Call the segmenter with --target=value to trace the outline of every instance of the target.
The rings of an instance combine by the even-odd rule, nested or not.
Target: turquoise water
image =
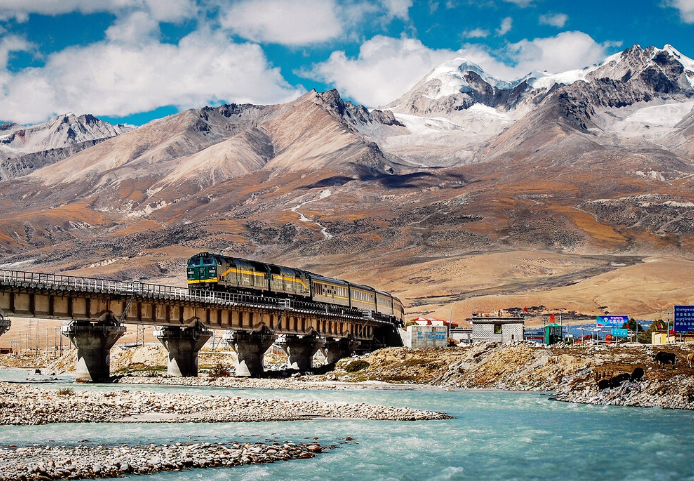
[[[360,444],[345,445],[312,459],[237,468],[161,473],[149,477],[133,476],[132,480],[227,479],[254,480],[264,479],[409,480],[432,479],[511,480],[694,480],[694,412],[616,407],[588,406],[556,402],[541,394],[469,391],[278,391],[204,388],[140,387],[161,392],[181,391],[207,394],[289,399],[312,399],[406,406],[445,411],[455,416],[454,420],[418,422],[331,421],[207,424],[69,424],[42,426],[0,426],[0,445],[41,443],[76,444],[127,443],[171,443],[181,441],[262,441],[269,440],[301,442],[316,437],[325,445],[351,436]],[[124,387],[73,385],[74,389],[119,389]],[[0,379],[8,379],[9,371],[0,372]]]

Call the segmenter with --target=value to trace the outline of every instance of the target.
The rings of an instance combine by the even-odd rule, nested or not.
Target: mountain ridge
[[[56,116],[46,122],[29,126],[24,126],[13,123],[0,124],[0,181],[29,174],[35,170],[59,161],[107,139],[132,131],[135,127],[121,124],[114,125],[101,120],[90,114],[85,114],[78,116],[73,113],[69,113]]]
[[[199,250],[210,250],[306,268],[372,283],[379,273],[393,269],[418,291],[412,303],[423,302],[432,285],[451,285],[450,291],[434,294],[455,299],[466,297],[454,288],[465,260],[479,254],[533,251],[585,259],[607,266],[621,258],[640,259],[655,255],[673,255],[691,259],[694,246],[694,113],[694,101],[676,63],[683,60],[671,49],[642,49],[631,48],[582,73],[584,80],[533,91],[528,76],[503,95],[493,92],[502,84],[479,72],[465,78],[470,92],[497,107],[478,102],[463,109],[428,114],[364,108],[341,98],[337,91],[309,92],[286,104],[263,106],[232,104],[184,111],[104,141],[25,176],[0,182],[0,252],[5,264],[36,263],[49,269],[122,278],[183,278],[182,259]],[[531,267],[528,276],[543,275],[562,269],[555,266]],[[433,264],[437,275],[416,276],[406,273]],[[539,81],[550,76],[535,74]]]

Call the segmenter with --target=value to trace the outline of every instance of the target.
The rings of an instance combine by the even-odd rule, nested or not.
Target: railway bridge
[[[288,353],[290,367],[304,370],[311,368],[312,358],[319,348],[325,349],[329,363],[348,355],[358,347],[367,348],[377,345],[397,345],[400,340],[392,324],[384,319],[375,319],[370,312],[291,299],[199,290],[131,281],[118,281],[32,272],[1,270],[0,275],[0,310],[7,316],[71,320],[69,324],[62,327],[62,332],[77,349],[77,379],[83,381],[104,381],[110,377],[109,350],[125,332],[125,324],[156,325],[155,335],[168,351],[168,373],[177,376],[196,376],[198,352],[211,335],[210,329],[224,329],[224,339],[231,344],[238,355],[237,376],[257,376],[263,373],[263,355],[275,341]],[[0,328],[0,335],[10,327],[7,320]]]

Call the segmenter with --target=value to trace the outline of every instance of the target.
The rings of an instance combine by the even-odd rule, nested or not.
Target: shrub
[[[214,379],[222,377],[230,377],[231,373],[229,369],[225,366],[218,362],[210,371],[209,376]]]
[[[62,388],[57,391],[57,393],[58,395],[65,396],[73,395],[75,393],[74,392],[72,388]]]
[[[351,373],[357,372],[368,368],[371,365],[367,361],[361,360],[355,360],[348,363],[344,366],[344,371]]]

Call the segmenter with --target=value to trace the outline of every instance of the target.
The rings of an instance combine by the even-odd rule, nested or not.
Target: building
[[[524,316],[505,317],[477,315],[473,313],[472,321],[472,342],[499,342],[506,343],[524,340]]]
[[[674,344],[676,341],[676,337],[672,335],[668,335],[667,331],[653,331],[652,334],[652,344],[657,345]]]
[[[449,329],[449,337],[460,343],[470,344],[472,341],[472,328],[461,328],[457,327]]]

